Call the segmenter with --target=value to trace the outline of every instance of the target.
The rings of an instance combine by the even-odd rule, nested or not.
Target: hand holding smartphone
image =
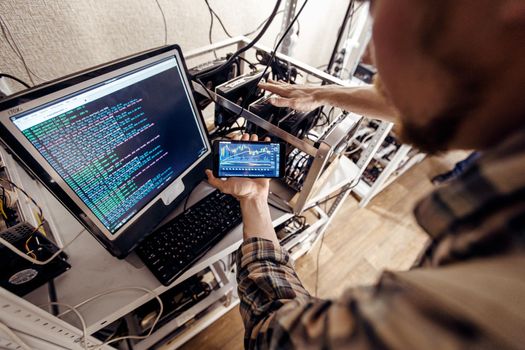
[[[279,178],[284,176],[285,148],[284,143],[274,142],[234,141],[227,140],[225,141],[216,141],[213,145],[213,176],[222,178],[229,177],[264,178]]]

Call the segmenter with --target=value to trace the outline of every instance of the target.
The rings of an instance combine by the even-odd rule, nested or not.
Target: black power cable
[[[0,14],[0,29],[7,43],[10,47],[14,53],[21,61],[28,75],[29,79],[34,86],[35,84],[33,77],[35,77],[45,82],[48,79],[45,79],[36,74],[33,70],[30,69],[24,57],[9,28],[4,18]]]
[[[212,8],[210,5],[208,0],[204,0],[207,6],[209,11],[212,18],[212,23],[214,15],[217,19],[225,34],[230,38],[232,38],[232,36],[228,31],[225,26],[220,17]]]
[[[27,88],[29,89],[31,86],[27,83],[20,79],[12,75],[4,73],[0,73],[0,78],[7,78],[15,81]]]
[[[247,45],[243,47],[236,52],[222,65],[212,70],[204,72],[195,76],[195,78],[202,79],[210,77],[214,75],[234,63],[236,58],[241,54],[245,52],[254,46],[261,38],[266,32],[268,28],[272,22],[274,18],[277,13],[282,0],[277,0],[275,6],[269,19],[264,26],[257,36]]]
[[[257,69],[256,65],[250,61],[245,58],[241,56],[237,57],[242,61],[243,61],[248,64],[249,68],[253,71],[256,71]]]
[[[245,36],[249,36],[255,33],[266,23],[270,20],[271,16],[269,16],[263,21],[253,30],[247,33],[243,34]],[[278,14],[285,12],[283,11],[285,10],[281,10],[276,13]]]
[[[205,0],[205,2],[208,8],[210,15],[210,24],[208,34],[209,45],[213,44],[212,33],[213,35],[214,18],[215,16],[213,15],[216,15],[210,6],[207,0]],[[216,51],[217,50],[213,50],[213,54],[216,60],[218,57]]]
[[[250,99],[258,89],[258,85],[264,77],[271,66],[273,61],[274,61],[277,50],[285,39],[299,17],[305,6],[308,2],[308,0],[305,0],[301,7],[277,43],[271,53],[270,58],[263,71],[261,75],[258,79],[256,83],[248,95],[248,97],[243,101],[245,101],[241,106],[240,112],[236,115],[235,119],[241,116],[244,111],[246,107],[246,101],[249,101]],[[246,119],[244,123],[246,125]]]
[[[225,34],[230,38],[233,38],[233,35],[231,35],[225,26],[221,18],[215,10],[210,5],[208,0],[204,0],[207,6],[210,13],[216,17]],[[243,36],[249,36],[257,32],[264,25],[270,20],[272,16],[271,15],[264,20],[253,30],[247,33],[243,34]],[[284,10],[281,10],[276,13],[279,14],[284,12]]]
[[[341,27],[339,28],[336,40],[326,71],[330,73],[335,62],[337,55],[339,51],[339,47],[343,39],[344,32],[348,25],[349,21],[351,21],[351,16],[352,18],[355,2],[354,0],[350,0]]]
[[[54,279],[51,279],[48,283],[48,293],[50,302],[54,303],[58,302],[56,288],[54,283]],[[53,315],[56,316],[60,313],[58,305],[54,304],[52,305],[51,306],[51,310]]]

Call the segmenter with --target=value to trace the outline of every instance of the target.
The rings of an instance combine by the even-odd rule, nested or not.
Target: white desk
[[[131,254],[126,260],[120,260],[112,256],[86,231],[66,250],[72,268],[55,280],[58,302],[74,305],[92,296],[111,289],[116,288],[135,286],[151,289],[160,294],[220,259],[225,257],[236,250],[242,241],[242,225],[239,225],[220,241],[202,258],[168,287],[161,285],[135,254]],[[151,299],[153,295],[131,290],[105,296],[81,308],[80,311],[86,320],[89,334],[93,333],[128,313]],[[54,213],[54,218],[60,231],[63,241],[67,242],[82,230],[81,225],[57,202],[53,207],[58,208],[63,212]],[[24,298],[37,305],[46,304],[48,300],[47,286],[42,286]],[[203,182],[193,191],[188,202],[188,208],[213,190],[207,183]],[[292,215],[271,207],[271,213],[275,226],[288,219]],[[73,314],[67,314],[63,319],[78,327],[79,323]],[[183,211],[181,204],[166,221]]]

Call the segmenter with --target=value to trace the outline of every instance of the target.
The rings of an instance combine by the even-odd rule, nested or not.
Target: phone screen
[[[217,177],[249,177],[276,178],[282,176],[283,147],[280,143],[268,142],[227,141],[219,141],[215,148],[216,155],[215,156],[215,172]]]

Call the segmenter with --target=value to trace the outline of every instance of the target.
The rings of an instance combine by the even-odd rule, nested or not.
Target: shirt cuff
[[[242,243],[237,252],[237,265],[240,270],[253,263],[261,260],[274,262],[275,264],[286,265],[290,262],[290,257],[287,251],[280,246],[276,247],[272,241],[267,239],[256,237],[250,237]]]

